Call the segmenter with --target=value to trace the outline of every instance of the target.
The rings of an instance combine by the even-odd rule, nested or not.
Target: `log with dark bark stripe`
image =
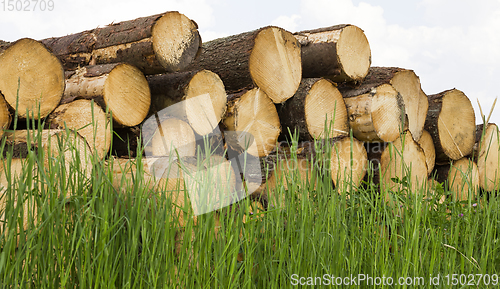
[[[469,155],[472,153],[475,140],[475,117],[474,110],[470,101],[466,95],[461,91],[456,89],[453,89],[429,96],[429,109],[425,124],[425,128],[431,135],[434,143],[436,154],[436,164],[445,164],[452,160],[457,160]]]
[[[202,53],[187,69],[194,70],[207,69],[219,75],[228,91],[235,91],[245,88],[251,88],[255,85],[261,89],[276,103],[281,103],[294,95],[300,83],[302,76],[300,44],[291,33],[280,28],[271,26],[249,32],[218,39],[203,44]]]
[[[151,102],[150,114],[157,113],[162,117],[173,116],[183,119],[188,122],[196,133],[200,135],[206,135],[210,133],[217,127],[223,116],[226,110],[227,98],[226,92],[223,83],[218,75],[208,70],[202,70],[198,71],[194,71],[156,75],[147,77],[151,93]]]
[[[69,103],[76,99],[84,99],[93,100],[101,106],[103,110],[111,112],[114,121],[117,125],[124,126],[134,126],[140,124],[146,117],[150,108],[151,98],[150,89],[147,81],[144,75],[139,69],[132,65],[124,63],[111,64],[91,66],[84,67],[74,72],[67,74],[66,85],[66,89],[60,104]]]
[[[335,85],[328,80],[319,78],[307,78],[303,79],[295,95],[282,104],[277,106],[278,113],[281,121],[283,138],[288,138],[297,130],[299,139],[304,141],[325,138],[333,138],[348,134],[349,127],[346,107],[342,95],[335,86]]]
[[[0,92],[4,95],[6,101],[13,110],[17,110],[17,114],[20,118],[24,118],[28,117],[36,119],[45,117],[48,114],[58,105],[62,97],[65,88],[64,75],[64,71],[60,61],[41,43],[32,39],[24,38],[13,43],[4,51],[0,55]]]
[[[338,25],[334,26],[298,32],[293,34],[301,44],[302,69],[303,77],[310,78],[325,77],[337,82],[360,82],[365,78],[369,71],[371,60],[371,53],[368,41],[364,33],[359,27],[352,25]]]
[[[156,74],[168,71],[180,71],[190,64],[197,54],[201,46],[201,40],[197,28],[197,24],[182,14],[174,11],[112,24],[103,27],[61,37],[50,38],[42,40],[62,62],[66,70],[74,70],[80,67],[91,65],[124,62],[133,64],[146,74]]]

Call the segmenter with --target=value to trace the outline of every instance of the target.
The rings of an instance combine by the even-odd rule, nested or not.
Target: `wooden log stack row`
[[[310,149],[303,149],[303,165],[287,166],[287,149],[277,145],[279,140],[290,140],[290,134],[295,133],[304,148],[315,139],[327,139],[332,152],[329,160],[331,179],[340,192],[348,192],[360,186],[369,169],[375,172],[374,182],[379,182],[382,191],[389,191],[402,184],[393,181],[409,176],[413,184],[423,184],[438,171],[439,180],[451,178],[452,170],[434,168],[434,163],[448,165],[463,173],[462,162],[478,170],[478,186],[488,191],[499,190],[498,161],[498,128],[493,124],[476,129],[481,138],[476,138],[475,115],[470,101],[464,93],[455,89],[428,96],[422,91],[419,78],[412,70],[386,67],[371,67],[370,46],[362,30],[354,25],[340,25],[294,33],[272,26],[203,43],[194,22],[178,12],[167,12],[61,37],[40,40],[22,39],[12,43],[0,42],[0,134],[12,129],[12,117],[46,120],[44,129],[73,129],[87,141],[89,151],[101,160],[111,155],[133,157],[136,150],[150,157],[148,175],[157,183],[173,189],[172,182],[158,182],[157,177],[164,158],[192,158],[199,152],[200,142],[205,136],[237,154],[246,150],[251,157],[278,161],[273,177],[290,175],[295,170],[311,171],[317,153]],[[242,175],[240,182],[258,192],[271,192],[277,183],[260,179],[251,184],[249,175]],[[9,144],[26,151],[36,146],[16,131],[5,134]],[[132,166],[126,169],[111,169],[117,176],[128,175],[134,170]],[[227,170],[227,159],[216,162],[222,170]],[[477,162],[468,161],[474,150]],[[234,173],[232,182],[237,183],[238,173]],[[128,161],[120,160],[112,163],[121,164]]]

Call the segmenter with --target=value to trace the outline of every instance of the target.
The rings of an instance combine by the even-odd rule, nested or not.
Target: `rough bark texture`
[[[273,101],[279,103],[291,97],[295,92],[300,82],[301,76],[300,45],[291,33],[277,27],[265,27],[257,30],[214,40],[203,44],[202,52],[198,58],[189,66],[189,70],[207,69],[219,75],[228,91],[237,91],[244,88],[251,89],[255,85],[264,90]],[[267,52],[267,55],[262,56],[263,51]],[[268,42],[271,35],[272,42]]]
[[[436,156],[436,164],[444,164],[448,163],[450,159],[457,160],[471,154],[474,145],[475,137],[475,120],[474,111],[469,99],[460,90],[452,89],[440,93],[429,96],[429,108],[425,124],[425,129],[429,132],[432,137],[434,144]]]
[[[113,24],[103,27],[61,37],[50,38],[42,40],[63,63],[65,69],[71,70],[90,65],[123,62],[131,63],[147,74],[155,74],[167,71],[177,71],[186,67],[196,55],[201,45],[201,39],[198,33],[196,24],[183,15],[177,12],[164,13]],[[170,18],[183,28],[164,26],[161,30],[167,29],[167,31],[158,31],[159,36],[166,32],[169,41],[175,44],[170,51],[165,51],[161,48],[155,47],[155,42],[159,41],[153,32],[156,24]],[[180,29],[185,35],[168,35],[168,29]],[[182,43],[175,43],[176,37],[186,42]],[[166,59],[174,57],[178,61],[167,61]]]
[[[5,130],[8,129],[11,123],[12,117],[7,103],[4,98],[2,94],[0,92],[0,139],[3,135]]]
[[[227,101],[227,97],[223,83],[217,74],[207,70],[201,70],[195,71],[157,75],[148,77],[148,81],[151,92],[152,103],[149,115],[156,113],[160,114],[160,118],[175,117],[182,119],[188,122],[198,135],[206,135],[210,133],[217,127],[225,112]]]
[[[277,106],[277,109],[282,127],[282,138],[289,138],[297,131],[299,139],[304,141],[322,138],[332,138],[343,135],[347,135],[349,131],[349,127],[346,108],[342,96],[338,90],[329,80],[316,78],[308,78],[303,79],[295,95],[282,104]]]
[[[150,107],[151,97],[148,83],[143,73],[134,66],[123,63],[101,65],[84,67],[71,74],[67,74],[66,85],[66,89],[60,104],[65,104],[77,99],[82,99],[93,100],[101,106],[103,110],[111,112],[115,123],[120,126],[135,126],[142,122],[146,117]]]
[[[338,25],[317,29],[298,32],[293,34],[301,44],[301,50],[303,77],[309,78],[322,77],[326,77],[337,82],[349,81],[360,82],[368,73],[371,62],[371,54],[368,42],[362,30],[355,26],[351,25]]]

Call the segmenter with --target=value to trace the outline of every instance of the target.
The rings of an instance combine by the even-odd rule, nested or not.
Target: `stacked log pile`
[[[413,70],[387,67],[371,67],[370,47],[363,30],[353,25],[341,25],[293,33],[273,26],[202,43],[195,22],[177,12],[167,12],[61,37],[40,40],[22,39],[12,43],[0,42],[0,134],[6,133],[7,143],[18,151],[17,157],[22,158],[23,152],[39,148],[11,125],[13,119],[46,119],[43,134],[51,137],[62,129],[74,130],[87,143],[76,147],[108,162],[112,158],[120,157],[115,164],[131,163],[137,152],[146,156],[147,178],[153,182],[152,189],[158,189],[159,179],[184,159],[192,171],[192,157],[206,152],[200,144],[208,139],[210,144],[219,149],[231,163],[219,166],[235,177],[230,186],[266,197],[275,188],[282,176],[297,171],[311,175],[319,154],[313,149],[303,149],[299,166],[289,168],[289,153],[278,141],[291,141],[293,133],[304,148],[314,140],[321,140],[329,148],[328,171],[334,185],[341,194],[355,191],[367,176],[380,185],[382,192],[390,192],[403,185],[399,180],[409,177],[413,186],[426,185],[429,178],[435,176],[440,181],[447,180],[457,199],[463,200],[474,196],[463,195],[465,182],[476,193],[476,187],[488,191],[500,190],[498,126],[492,124],[476,128],[474,111],[468,97],[461,91],[454,89],[428,96],[422,91],[419,78]],[[258,165],[274,160],[271,169],[249,168],[250,173],[242,172],[240,154],[246,152]],[[189,177],[177,172],[169,177],[179,183],[166,182],[169,191],[184,186]],[[126,178],[134,172],[135,165],[122,170],[112,165],[110,171]],[[116,189],[121,190],[120,182],[115,182]]]

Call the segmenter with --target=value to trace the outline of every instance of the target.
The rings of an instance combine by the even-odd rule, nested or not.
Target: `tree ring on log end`
[[[178,12],[169,12],[158,19],[152,29],[153,49],[159,62],[167,71],[172,72],[178,71],[188,66],[196,56],[201,46],[201,39],[198,32],[196,23],[184,15]]]
[[[108,77],[105,82],[104,87],[104,101],[112,113],[113,119],[118,123],[124,126],[134,126],[140,124],[147,116],[151,102],[151,96],[148,83],[142,72],[134,66],[129,64],[119,64],[110,72]]]
[[[337,43],[337,53],[339,62],[342,67],[342,70],[348,78],[356,81],[360,81],[364,79],[367,74],[368,74],[371,62],[371,53],[369,44],[365,34],[364,34],[363,30],[358,27],[353,25],[346,26],[348,27],[343,28]]]
[[[261,30],[255,38],[255,44],[252,50],[249,60],[249,68],[251,77],[257,86],[261,89],[272,99],[274,103],[281,103],[294,95],[300,84],[302,77],[301,50],[298,40],[289,32],[277,27],[268,27]]]
[[[4,96],[6,101],[13,109],[17,109],[18,116],[21,118],[31,117],[35,119],[42,118],[49,114],[59,103],[63,95],[65,87],[64,72],[61,62],[42,44],[34,39],[24,38],[15,42],[6,49],[0,56],[0,90]],[[19,96],[19,102],[16,106],[16,104]]]
[[[348,134],[349,126],[347,119],[347,110],[342,95],[334,85],[329,81],[325,79],[321,79],[312,85],[305,102],[305,116],[309,134],[314,138],[332,138]],[[329,136],[324,136],[325,131],[328,131]]]
[[[438,127],[439,137],[444,153],[452,159],[457,160],[470,154],[473,148],[475,140],[475,117],[474,110],[470,101],[465,94],[461,91],[454,89],[446,93],[442,100],[442,107],[438,119]]]
[[[195,74],[186,89],[185,99],[186,105],[186,117],[193,130],[200,135],[206,135],[212,132],[218,125],[225,113],[227,101],[227,95],[222,81],[218,75],[208,70],[203,70]],[[197,97],[209,94],[207,95],[210,97]],[[191,98],[195,101],[190,101]]]

